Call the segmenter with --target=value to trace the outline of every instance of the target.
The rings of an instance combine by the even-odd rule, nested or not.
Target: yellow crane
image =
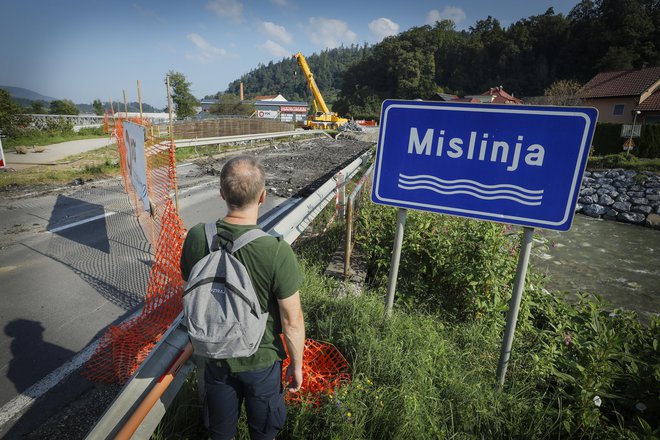
[[[336,113],[329,110],[320,91],[317,86],[312,73],[306,60],[302,53],[299,52],[293,56],[298,62],[306,78],[314,97],[313,103],[315,112],[314,115],[309,115],[304,126],[305,129],[335,129],[347,123],[348,119],[339,117]]]

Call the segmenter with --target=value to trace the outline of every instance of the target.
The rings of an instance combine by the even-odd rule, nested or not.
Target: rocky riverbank
[[[591,217],[600,218],[641,225],[660,229],[660,174],[648,171],[637,172],[633,170],[611,169],[598,171],[585,171],[579,196],[576,211]]]

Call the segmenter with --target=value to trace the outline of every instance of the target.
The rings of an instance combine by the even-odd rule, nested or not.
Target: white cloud
[[[381,40],[386,37],[396,35],[399,31],[400,25],[387,18],[379,18],[370,22],[368,26],[371,32]]]
[[[451,6],[446,6],[442,11],[434,10],[429,11],[427,15],[427,24],[433,24],[437,21],[446,20],[444,19],[452,20],[456,24],[460,23],[466,19],[466,14],[464,10],[460,8]]]
[[[307,30],[310,38],[313,43],[324,48],[335,48],[339,46],[343,43],[351,43],[355,42],[357,38],[357,34],[350,30],[346,22],[334,19],[329,19],[312,17],[308,20],[310,25]]]
[[[227,17],[240,22],[243,20],[243,5],[240,1],[236,0],[210,0],[206,5],[206,9],[210,10],[220,17]]]
[[[267,52],[275,58],[289,57],[292,53],[277,43],[271,40],[267,40],[264,44],[257,46],[261,49]]]
[[[198,52],[194,54],[189,54],[186,56],[189,60],[206,63],[218,57],[223,57],[227,55],[227,50],[213,46],[201,36],[195,33],[191,33],[185,37],[189,40],[198,48]]]
[[[285,7],[289,5],[289,4],[288,0],[269,0],[273,3],[281,7]]]
[[[293,41],[291,34],[287,31],[285,27],[277,25],[271,22],[262,22],[260,25],[261,31],[266,35],[281,41],[287,44],[291,44]]]
[[[137,3],[133,3],[132,5],[134,9],[135,9],[143,16],[149,18],[151,18],[162,24],[163,24],[167,22],[155,12],[152,10],[143,7],[139,4]]]

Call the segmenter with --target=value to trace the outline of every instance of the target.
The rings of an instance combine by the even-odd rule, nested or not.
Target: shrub
[[[504,310],[515,274],[517,242],[504,232],[510,232],[510,228],[501,224],[477,221],[449,216],[411,210],[407,214],[405,233],[401,257],[396,301],[400,304],[422,308],[455,321],[482,316],[489,310]],[[373,287],[384,289],[387,284],[397,209],[366,203],[362,211],[356,231],[356,239],[367,254],[369,276]]]
[[[592,142],[592,148],[593,154],[600,155],[607,155],[621,152],[624,140],[620,137],[621,131],[621,124],[611,123],[597,123]]]
[[[100,127],[86,127],[82,128],[78,131],[78,135],[83,136],[102,136],[106,135],[102,126]]]
[[[647,158],[660,158],[660,124],[647,124],[642,127],[641,137],[639,140],[639,156]]]

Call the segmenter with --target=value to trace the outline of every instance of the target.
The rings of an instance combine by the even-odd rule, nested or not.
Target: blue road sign
[[[597,110],[593,108],[508,105],[386,100],[383,104],[372,194],[372,200],[376,203],[533,227],[562,230],[570,228],[597,117]]]

